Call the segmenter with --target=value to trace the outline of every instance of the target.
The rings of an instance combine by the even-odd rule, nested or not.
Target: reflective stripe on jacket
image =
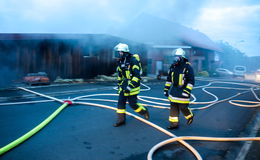
[[[127,57],[122,60],[119,61],[118,64],[117,70],[118,74],[118,79],[119,93],[123,91],[125,96],[137,95],[140,91],[140,82],[141,78],[140,76],[141,68],[140,61],[137,60],[133,55],[129,54]],[[130,92],[126,92],[124,91],[128,88],[130,88]]]
[[[167,91],[169,91],[169,95],[168,99],[172,102],[179,103],[190,103],[190,95],[193,88],[195,82],[194,77],[194,73],[192,68],[189,62],[184,62],[179,65],[175,66],[172,65],[169,70],[166,83],[165,82],[165,86],[164,90]]]

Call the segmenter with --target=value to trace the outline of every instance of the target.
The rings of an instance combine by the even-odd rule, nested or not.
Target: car
[[[232,77],[233,76],[233,72],[230,71],[230,70],[223,68],[216,68],[216,76],[225,77]]]
[[[234,77],[240,77],[244,78],[245,76],[246,71],[246,67],[244,66],[235,66],[233,70],[234,72]]]
[[[39,72],[37,73],[28,73],[23,79],[24,83],[28,84],[29,85],[45,85],[43,84],[47,85],[50,84],[50,80],[48,76],[45,72]]]
[[[255,79],[256,81],[260,81],[260,69],[258,69],[257,71],[256,69],[255,75]]]

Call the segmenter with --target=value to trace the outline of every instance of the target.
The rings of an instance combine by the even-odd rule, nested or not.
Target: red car
[[[39,72],[37,73],[28,73],[23,79],[24,83],[28,84],[29,85],[35,85],[46,84],[50,84],[50,80],[45,72]]]

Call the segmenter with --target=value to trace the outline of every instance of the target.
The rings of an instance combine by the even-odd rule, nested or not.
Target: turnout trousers
[[[131,108],[136,112],[143,116],[144,116],[145,119],[149,119],[149,113],[147,108],[143,106],[139,103],[137,103],[137,95],[128,96],[124,96],[124,93],[122,92],[120,92],[118,100],[117,109],[116,114],[117,112],[117,122],[113,125],[116,127],[121,125],[125,123],[126,104],[128,102]]]
[[[187,120],[188,125],[189,124],[192,123],[193,114],[191,110],[188,108],[189,104],[181,103],[177,103],[171,102],[170,108],[170,112],[169,121],[172,127],[177,127],[179,124],[179,117],[180,111],[182,112],[184,116]]]

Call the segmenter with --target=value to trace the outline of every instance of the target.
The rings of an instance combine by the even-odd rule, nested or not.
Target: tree
[[[217,42],[217,43],[222,50],[223,51],[219,53],[220,61],[221,61],[220,66],[220,67],[225,68],[232,70],[233,69],[235,65],[241,65],[245,66],[246,65],[245,62],[247,61],[248,57],[242,52],[236,48],[235,48],[228,43],[228,42],[221,41]]]

